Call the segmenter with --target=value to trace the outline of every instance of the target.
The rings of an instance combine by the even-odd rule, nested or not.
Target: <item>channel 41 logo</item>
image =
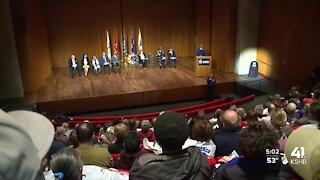
[[[307,163],[307,160],[305,154],[305,147],[295,147],[291,153],[291,155],[290,153],[291,157],[290,164],[295,165],[303,164],[303,165]]]

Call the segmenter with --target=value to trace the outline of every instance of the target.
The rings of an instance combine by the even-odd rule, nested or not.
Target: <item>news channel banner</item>
[[[288,160],[285,154],[284,153],[280,153],[280,150],[278,149],[266,149],[266,162],[269,164],[274,164],[278,162],[280,159],[283,164],[297,165],[306,165],[307,163],[307,159],[305,155],[305,147],[294,147],[294,148],[290,154],[290,162],[288,162]]]

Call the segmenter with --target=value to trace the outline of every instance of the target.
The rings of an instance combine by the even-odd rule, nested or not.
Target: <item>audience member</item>
[[[69,137],[65,135],[65,128],[62,126],[58,126],[56,130],[56,131],[55,139],[58,141],[60,141],[66,144],[68,143],[69,139]]]
[[[231,110],[227,110],[221,115],[220,120],[222,124],[222,127],[216,130],[213,140],[215,144],[217,149],[216,150],[215,156],[228,156],[235,150],[238,154],[240,153],[239,149],[237,145],[237,139],[239,134],[241,130],[242,129],[241,124],[239,117],[235,111]]]
[[[273,130],[265,124],[261,122],[257,122],[250,124],[240,132],[238,146],[244,157],[235,158],[228,162],[220,166],[215,175],[214,179],[220,180],[224,179],[235,180],[246,180],[269,179],[278,179],[278,175],[280,166],[281,166],[280,161],[276,161],[273,163],[267,163],[267,158],[266,154],[267,150],[274,150],[278,148],[277,138]],[[280,159],[280,156],[276,157]]]
[[[183,115],[172,112],[166,112],[158,117],[154,125],[156,139],[162,148],[163,152],[161,155],[157,155],[150,153],[145,154],[136,159],[130,171],[130,179],[210,179],[210,170],[206,156],[195,147],[190,147],[183,150],[182,146],[188,138],[189,132],[188,125]]]
[[[65,130],[65,134],[68,138],[69,137],[72,130],[69,128],[69,123],[68,122],[64,122],[63,124],[62,122],[62,126]]]
[[[291,123],[297,120],[299,117],[297,113],[297,105],[294,103],[292,102],[288,104],[287,107],[286,111],[287,115],[287,122],[290,123]]]
[[[274,129],[276,132],[278,139],[279,139],[284,136],[286,136],[288,137],[292,131],[290,127],[287,122],[287,117],[286,113],[283,109],[279,108],[275,108],[275,109],[271,111],[271,125]]]
[[[79,147],[78,146],[78,141],[76,133],[76,130],[73,130],[70,134],[69,140],[70,142],[70,147],[75,148]]]
[[[140,138],[140,143],[142,143],[144,138],[147,138],[149,142],[154,142],[155,140],[155,135],[153,130],[150,130],[151,126],[151,124],[149,120],[143,120],[142,122],[141,120],[140,127],[141,127],[141,131],[138,132],[138,134]]]
[[[196,145],[202,153],[206,154],[209,157],[214,157],[216,146],[211,139],[213,136],[214,132],[212,124],[210,124],[210,122],[206,120],[200,120],[196,122],[195,122],[192,129],[192,136],[191,138],[197,141],[197,144]]]
[[[320,121],[320,103],[316,102],[310,105],[310,109],[309,110],[306,117],[302,118],[299,119],[294,122],[294,125],[298,125],[299,127],[299,125],[312,124],[318,124]]]
[[[293,132],[288,139],[285,148],[285,153],[288,160],[289,166],[304,179],[309,180],[316,180],[320,179],[320,166],[319,162],[320,156],[320,132],[319,128],[315,125],[304,125],[298,129]],[[299,159],[295,156],[294,156],[292,152],[302,153]],[[289,177],[292,179],[299,179],[296,177]],[[295,163],[297,159],[301,162]]]
[[[241,121],[246,121],[246,113],[244,109],[242,108],[238,108],[237,107],[236,112],[240,118]]]
[[[109,152],[112,153],[120,153],[121,150],[124,149],[124,139],[126,136],[128,132],[128,129],[126,125],[122,123],[118,124],[116,124],[114,128],[114,134],[116,138],[116,142],[112,144],[109,145]]]
[[[41,161],[45,156],[51,144],[54,137],[54,128],[50,121],[44,116],[34,112],[28,111],[14,111],[6,113],[0,109],[0,125],[1,129],[0,134],[0,179],[43,179],[43,175],[41,171]]]
[[[105,169],[95,165],[84,165],[80,157],[74,149],[70,148],[64,148],[54,155],[50,163],[51,170],[46,177],[46,180],[53,180],[57,179],[62,180],[82,180],[97,179],[120,180],[127,180],[129,176],[123,174]]]
[[[249,124],[258,122],[258,116],[255,110],[254,109],[250,109],[247,113],[246,119],[247,125]],[[271,126],[271,122],[267,123],[266,122],[265,120],[264,123],[270,126]]]
[[[124,149],[120,151],[120,156],[116,159],[115,160],[115,168],[125,169],[126,170],[130,170],[134,161],[136,158],[137,157],[141,156],[143,152],[140,149],[140,140],[139,136],[135,133],[130,133],[125,137],[124,142]]]
[[[78,141],[78,146],[76,149],[85,165],[95,165],[106,168],[114,166],[113,165],[113,160],[110,154],[106,148],[98,147],[93,147],[94,127],[91,123],[80,123],[76,129],[76,134]]]

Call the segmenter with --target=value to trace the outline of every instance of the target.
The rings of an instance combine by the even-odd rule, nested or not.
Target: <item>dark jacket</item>
[[[157,155],[149,153],[143,155],[136,159],[132,167],[129,175],[130,179],[154,179],[161,180],[190,179],[202,180],[211,179],[211,173],[207,158],[204,154],[199,151],[196,147],[190,147],[186,150],[185,150],[178,154],[162,155]]]
[[[130,170],[136,158],[141,156],[143,153],[143,152],[139,150],[138,152],[132,153],[128,153],[124,151],[126,150],[121,150],[120,152],[120,156],[118,158],[114,159],[115,164],[115,168],[121,169]]]
[[[114,143],[109,145],[109,149],[108,147],[109,152],[114,154],[117,153],[121,153],[119,152],[125,148],[124,146],[124,142],[123,140],[119,140],[119,139]]]
[[[238,147],[237,142],[238,136],[242,128],[241,127],[230,130],[226,130],[222,128],[221,128],[217,130],[213,139],[213,143],[214,142],[216,146],[216,150],[215,155],[216,157],[221,156],[228,156],[233,152],[231,151],[236,150],[237,153],[240,154],[240,151]]]
[[[279,179],[279,175],[278,175],[281,167],[281,163],[279,160],[277,163],[273,164],[268,164],[267,165],[266,160],[258,161],[251,161],[244,158],[235,158],[227,163],[220,166],[216,173],[214,177],[215,180],[274,180]]]

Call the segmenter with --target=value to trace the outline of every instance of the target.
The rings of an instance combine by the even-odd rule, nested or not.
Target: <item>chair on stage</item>
[[[152,67],[150,66],[155,67],[156,65],[156,59],[154,54],[150,53],[149,54],[148,56],[147,67]]]

